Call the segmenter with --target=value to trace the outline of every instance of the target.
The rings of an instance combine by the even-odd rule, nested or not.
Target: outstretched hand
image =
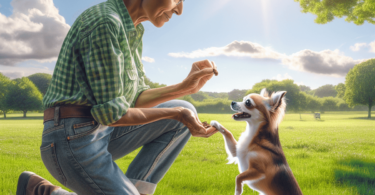
[[[196,93],[204,86],[206,82],[212,78],[214,74],[218,75],[217,67],[213,61],[205,60],[201,61],[200,61],[193,63],[190,73],[188,75],[181,84],[181,89],[188,94],[192,94]]]
[[[187,126],[193,137],[202,137],[207,138],[218,132],[218,131],[215,127],[211,126],[208,125],[208,126],[205,125],[201,122],[200,121],[195,113],[189,109],[181,107],[177,108],[180,110],[180,115],[175,119],[181,122],[186,126]]]

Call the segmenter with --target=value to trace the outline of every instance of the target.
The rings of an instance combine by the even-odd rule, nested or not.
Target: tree
[[[194,94],[191,94],[191,97],[196,101],[204,101],[202,100],[207,99],[209,98],[208,94],[207,94],[204,92],[200,91]]]
[[[27,111],[36,110],[38,110],[42,108],[42,94],[34,84],[34,83],[30,81],[27,77],[23,77],[20,79],[16,79],[12,81],[9,85],[9,90],[6,96],[6,104],[11,108],[14,110],[18,110],[23,111],[23,117],[27,117],[26,116]]]
[[[308,86],[303,85],[299,85],[300,90],[307,93],[307,92],[311,91],[311,88]]]
[[[35,85],[44,96],[46,92],[48,88],[48,87],[50,84],[52,79],[52,75],[45,73],[36,73],[27,77],[35,84]]]
[[[340,100],[333,97],[326,97],[322,99],[322,104],[321,111],[334,111],[338,109],[337,105],[339,101]]]
[[[320,99],[311,95],[307,95],[306,97],[307,105],[307,109],[313,113],[315,113],[315,112],[320,110],[322,104],[320,100],[318,100]]]
[[[10,109],[8,105],[6,103],[6,94],[8,93],[9,89],[9,87],[10,79],[1,73],[0,74],[0,109],[3,113],[4,114],[4,118],[6,118],[6,114]]]
[[[334,86],[329,84],[325,85],[324,85],[314,90],[314,95],[322,98],[325,97],[336,97],[337,93],[337,91],[336,91]]]
[[[244,90],[234,89],[232,91],[228,92],[228,98],[229,100],[238,101],[242,101],[242,100],[245,95],[247,91],[248,90]]]
[[[208,96],[215,98],[224,99],[228,99],[228,93],[226,92],[204,92],[209,95]]]
[[[297,112],[299,112],[300,116],[300,120],[302,119],[301,114],[301,112],[305,111],[307,108],[307,94],[305,92],[301,92],[301,90],[298,95],[298,98],[296,98],[297,104],[296,108]]]
[[[337,97],[339,98],[343,98],[345,94],[345,90],[346,90],[345,84],[341,83],[339,83],[339,84],[335,86],[335,89],[337,93]]]
[[[299,2],[303,13],[309,12],[318,16],[314,21],[319,24],[324,24],[331,21],[336,17],[340,18],[345,16],[347,22],[353,22],[358,25],[362,24],[366,21],[370,23],[375,24],[375,0],[296,0],[294,1]]]
[[[337,107],[340,111],[344,111],[349,110],[349,106],[348,105],[345,101],[341,99],[337,104]]]
[[[371,109],[375,102],[375,59],[371,59],[356,65],[351,69],[346,76],[346,80],[345,83],[346,89],[344,97],[345,101],[352,107],[360,104],[368,106],[368,118],[371,118]]]

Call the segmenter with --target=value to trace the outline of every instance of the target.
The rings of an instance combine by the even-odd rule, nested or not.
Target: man
[[[152,90],[145,84],[143,66],[141,61],[142,51],[142,37],[144,29],[141,22],[149,21],[157,27],[163,26],[174,14],[181,15],[183,10],[182,0],[108,0],[108,1],[89,8],[78,17],[69,32],[62,46],[50,86],[43,100],[46,109],[44,113],[44,126],[41,150],[42,159],[49,172],[63,185],[76,193],[70,193],[51,183],[31,172],[23,172],[18,181],[17,194],[77,194],[81,195],[88,194],[153,194],[157,184],[165,174],[188,140],[191,135],[199,137],[209,137],[218,131],[213,127],[205,128],[198,118],[194,107],[188,102],[173,99],[198,92],[217,70],[215,64],[207,60],[194,63],[188,77],[178,84]],[[114,161],[142,146],[142,149],[132,162],[124,175]]]

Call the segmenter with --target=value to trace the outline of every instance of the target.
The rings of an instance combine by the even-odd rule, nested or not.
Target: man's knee
[[[180,105],[176,107],[182,107],[187,108],[194,112],[196,114],[197,114],[196,107],[195,109],[194,105],[187,101],[183,100],[179,100],[178,104]]]
[[[160,104],[155,108],[165,108],[182,107],[187,108],[191,110],[195,113],[197,114],[197,112],[193,104],[191,104],[191,103],[184,100],[170,100],[172,101],[168,101],[164,103]]]

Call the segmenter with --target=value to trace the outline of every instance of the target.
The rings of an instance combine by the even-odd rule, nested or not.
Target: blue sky
[[[143,61],[147,76],[153,81],[170,85],[181,82],[189,72],[192,62],[207,59],[214,61],[218,65],[219,75],[210,80],[202,90],[206,91],[227,92],[233,89],[249,89],[256,83],[264,79],[282,79],[291,78],[298,84],[302,84],[315,88],[325,84],[337,84],[345,81],[345,72],[355,64],[375,56],[375,25],[366,23],[360,26],[345,21],[341,18],[323,25],[314,23],[315,15],[301,13],[299,4],[291,0],[276,1],[266,0],[185,0],[184,5],[184,13],[180,16],[174,15],[172,19],[161,28],[157,28],[148,22],[143,23],[146,29],[143,40],[144,48],[143,57],[153,58],[154,62]],[[77,17],[87,8],[103,1],[99,0],[55,0],[47,6],[42,5],[42,0],[1,0],[0,5],[0,29],[2,24],[2,19],[12,24],[10,30],[4,32],[10,34],[14,31],[27,28],[34,32],[48,33],[34,21],[35,25],[20,27],[16,25],[20,13],[30,13],[21,6],[27,2],[29,7],[33,7],[33,3],[39,5],[34,7],[41,11],[38,16],[49,17],[58,24],[56,34],[57,38],[50,40],[58,43]],[[34,51],[37,60],[29,59],[21,55],[19,51],[31,52],[16,39],[8,44],[0,45],[0,72],[13,78],[27,75],[37,72],[43,72],[52,73],[57,55],[41,55]],[[10,45],[21,48],[14,51],[6,47]],[[47,52],[52,49],[43,46],[40,52]],[[22,56],[18,59],[2,57],[2,56]],[[53,50],[58,53],[59,44]],[[2,35],[0,30],[0,39]]]

